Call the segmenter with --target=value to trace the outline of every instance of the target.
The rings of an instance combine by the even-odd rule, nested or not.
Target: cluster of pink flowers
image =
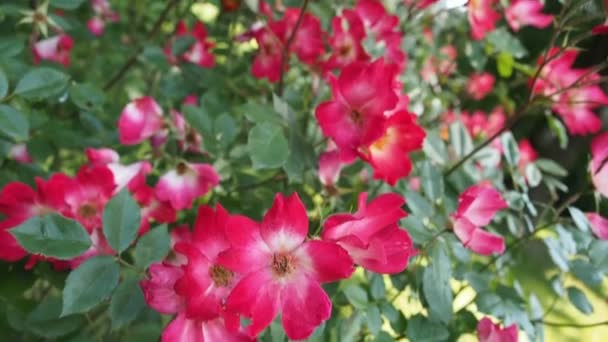
[[[183,228],[172,232],[174,251],[166,261],[151,266],[149,278],[141,282],[147,303],[159,312],[176,315],[175,319],[167,326],[162,336],[162,341],[247,341],[258,335],[280,314],[284,329],[289,339],[304,339],[311,335],[316,328],[330,317],[332,303],[320,284],[349,278],[357,264],[369,270],[381,273],[398,273],[405,269],[409,260],[416,252],[406,231],[398,227],[397,222],[407,214],[401,208],[405,200],[393,193],[381,195],[368,204],[366,193],[360,195],[359,210],[354,214],[336,214],[329,217],[323,225],[322,239],[308,238],[309,227],[306,209],[296,193],[287,197],[277,193],[273,204],[260,223],[242,215],[230,215],[218,204],[215,209],[207,206],[200,207],[193,231]],[[249,326],[241,327],[240,316],[251,319]]]
[[[608,98],[599,85],[600,74],[587,69],[581,69],[572,67],[578,55],[578,51],[569,48],[564,50],[554,47],[548,52],[546,61],[542,56],[537,63],[542,66],[538,79],[531,81],[534,93],[548,97],[553,103],[552,108],[564,121],[570,133],[576,135],[585,135],[591,133],[598,133],[602,126],[601,120],[594,114],[593,110],[608,103]]]
[[[172,169],[162,175],[153,188],[146,183],[146,176],[152,171],[149,161],[141,161],[126,165],[121,164],[119,153],[109,148],[94,149],[89,147],[86,151],[88,163],[82,166],[74,178],[62,173],[53,174],[47,181],[37,177],[35,190],[23,183],[13,182],[6,185],[0,192],[0,211],[6,218],[0,222],[0,259],[11,261],[19,260],[28,254],[7,231],[34,216],[52,212],[74,219],[83,225],[90,235],[94,245],[83,255],[67,262],[51,260],[57,268],[74,268],[87,258],[98,254],[114,254],[101,232],[103,209],[112,196],[124,188],[128,189],[141,208],[141,220],[140,235],[148,230],[151,221],[165,223],[175,222],[177,211],[190,208],[198,197],[203,196],[219,183],[219,175],[211,165],[202,163],[177,162]],[[138,144],[149,138],[154,145],[167,140],[169,129],[175,132],[178,144],[183,150],[199,152],[202,138],[189,127],[181,115],[176,111],[172,111],[172,119],[165,122],[159,105],[149,96],[132,101],[124,108],[118,123],[120,141],[125,144]],[[33,256],[26,267],[31,268],[40,257]]]
[[[491,93],[494,87],[495,81],[495,77],[491,74],[487,72],[483,72],[470,75],[467,85],[467,92],[471,98],[477,100],[481,100]]]
[[[343,68],[339,76],[331,79],[332,99],[319,105],[315,114],[324,135],[330,138],[337,148],[342,162],[348,163],[359,157],[371,164],[374,170],[374,178],[383,180],[392,185],[410,173],[412,165],[407,153],[421,148],[425,135],[424,130],[416,124],[416,117],[398,104],[398,95],[395,90],[397,66],[380,59],[372,63],[354,62]]]
[[[129,145],[138,144],[148,140],[154,148],[158,148],[167,141],[170,131],[175,132],[178,145],[183,151],[189,151],[197,153],[201,153],[202,136],[189,126],[181,114],[175,110],[171,110],[171,121],[164,118],[162,109],[152,97],[143,97],[134,100],[125,106],[118,121],[119,139],[122,144]],[[155,193],[160,200],[170,202],[174,209],[179,210],[190,208],[194,200],[208,192],[211,188],[219,183],[219,176],[211,165],[202,163],[190,163],[181,160],[175,164],[173,169],[162,175],[156,186]]]
[[[543,3],[539,0],[512,0],[509,5],[504,11],[507,22],[514,31],[518,31],[522,26],[532,26],[538,28],[545,28],[552,24],[553,19],[552,15],[543,14]],[[501,15],[498,9],[498,1],[494,0],[473,0],[468,2],[468,18],[471,28],[471,37],[476,40],[480,40],[484,38],[487,33],[494,30],[497,22],[501,19]]]
[[[120,20],[119,14],[111,9],[110,3],[106,0],[91,0],[91,8],[93,9],[94,15],[87,23],[87,27],[92,34],[96,36],[101,36],[104,31],[106,23],[112,22],[116,22]]]
[[[372,36],[376,43],[384,46],[385,50],[383,56],[387,61],[396,65],[401,71],[405,66],[407,56],[401,49],[402,33],[398,31],[398,17],[388,13],[381,2],[377,0],[359,0],[353,9],[343,9],[340,15],[333,17],[331,23],[332,33],[323,32],[319,19],[310,13],[304,13],[299,28],[290,43],[286,58],[292,53],[296,54],[300,61],[308,65],[324,78],[334,70],[343,68],[354,62],[369,62],[371,58],[369,53],[363,46],[363,41]],[[256,23],[249,32],[240,36],[238,40],[247,40],[247,38],[255,38],[259,47],[259,53],[255,56],[252,66],[252,74],[258,78],[265,78],[272,82],[278,81],[282,72],[281,65],[288,69],[288,63],[283,63],[283,53],[300,15],[300,8],[287,8],[282,18],[278,20],[273,18],[272,9],[263,0],[260,4],[260,12],[264,14],[268,22],[266,24]]]
[[[176,26],[175,37],[191,36],[194,40],[194,43],[180,56],[173,56],[172,47],[175,41],[171,40],[165,45],[164,53],[171,64],[176,64],[181,60],[207,68],[215,67],[215,57],[211,51],[215,45],[214,43],[209,40],[207,31],[203,23],[198,21],[193,26],[192,31],[189,31],[184,21],[180,21]]]
[[[134,193],[145,186],[145,177],[151,168],[149,162],[139,162],[128,165],[119,164],[117,153],[109,149],[87,149],[89,162],[81,167],[74,178],[62,173],[53,174],[47,181],[37,177],[34,190],[26,184],[19,182],[8,183],[0,192],[0,211],[6,218],[0,222],[0,260],[17,261],[28,254],[17,242],[8,230],[35,216],[53,212],[78,221],[89,233],[93,243],[89,250],[79,257],[66,261],[51,260],[55,266],[60,269],[76,267],[88,257],[101,254],[114,254],[101,232],[103,208],[113,195],[126,186]],[[141,212],[148,211],[141,223],[140,232],[145,232],[151,219],[161,222],[169,222],[175,219],[175,212],[162,207],[163,203],[157,202],[143,208]],[[34,255],[25,267],[33,267],[38,259],[45,259]]]
[[[442,123],[445,130],[452,122],[461,122],[462,124],[473,138],[487,138],[502,130],[505,124],[506,116],[502,107],[496,107],[491,113],[487,113],[481,110],[476,110],[471,113],[467,111],[462,111],[458,114],[451,110],[444,113],[442,117]]]

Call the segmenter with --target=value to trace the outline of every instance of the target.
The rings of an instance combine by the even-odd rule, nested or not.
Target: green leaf
[[[6,75],[2,68],[0,68],[0,99],[4,98],[8,93],[9,87],[9,83]]]
[[[365,313],[366,317],[366,324],[370,332],[373,336],[377,335],[380,331],[382,327],[382,319],[381,314],[379,309],[376,305],[372,305],[367,309]]]
[[[140,313],[146,306],[144,296],[139,284],[138,278],[130,278],[123,281],[116,289],[111,299],[109,308],[112,327],[113,330],[120,328],[135,320]]]
[[[109,297],[114,289],[118,284],[120,273],[120,268],[112,256],[97,256],[87,260],[69,274],[63,292],[63,307],[61,317],[74,313],[85,312],[94,307],[101,302]]]
[[[510,78],[513,72],[514,62],[515,62],[513,57],[510,53],[502,51],[497,57],[497,69],[500,76],[504,78]]]
[[[312,144],[302,137],[300,135],[295,129],[291,129],[289,137],[289,146],[290,152],[288,158],[283,167],[288,177],[289,183],[302,183],[305,173],[313,168],[316,161]]]
[[[568,297],[571,303],[582,313],[588,315],[593,313],[593,307],[589,301],[584,293],[579,289],[575,287],[568,287],[567,289]]]
[[[499,51],[509,53],[516,58],[521,58],[527,55],[527,51],[520,41],[514,36],[504,27],[500,27],[486,35],[487,41]]]
[[[475,41],[468,41],[465,46],[464,52],[471,66],[478,71],[482,71],[487,63],[488,58],[485,52],[481,42]]]
[[[48,67],[39,67],[31,70],[24,75],[17,84],[14,93],[26,99],[32,100],[43,99],[48,97],[55,96],[64,91],[68,84],[69,76],[64,73]]]
[[[50,5],[54,7],[68,10],[72,10],[76,9],[83,4],[86,0],[50,0]]]
[[[270,123],[261,123],[253,127],[248,136],[248,149],[254,168],[258,169],[277,168],[283,165],[286,161],[289,155],[288,142],[284,135],[281,127]]]
[[[172,55],[177,56],[179,56],[186,52],[196,41],[194,37],[189,35],[183,35],[175,38],[173,44],[171,48],[172,52]]]
[[[592,264],[600,269],[605,273],[608,273],[608,241],[596,240],[591,243],[589,250],[589,257],[591,260]]]
[[[568,210],[577,228],[585,232],[589,230],[590,225],[588,220],[584,213],[579,209],[575,207],[568,207]]]
[[[136,237],[141,223],[141,217],[140,208],[136,201],[131,196],[126,187],[113,197],[106,205],[103,211],[103,233],[111,247],[119,254],[129,247]]]
[[[258,13],[259,9],[259,0],[245,0],[245,3],[250,10],[255,13]]]
[[[558,139],[560,144],[560,148],[565,149],[568,145],[568,136],[567,131],[565,127],[561,121],[552,115],[546,115],[546,116],[550,130],[555,134]]]
[[[568,262],[568,257],[564,253],[561,246],[558,241],[551,237],[544,239],[543,241],[547,247],[549,254],[555,265],[563,271],[567,271],[569,269]]]
[[[274,124],[281,125],[284,123],[281,117],[270,105],[257,103],[250,100],[239,108],[244,114],[246,118],[254,123],[260,123],[269,122]]]
[[[542,175],[539,169],[538,168],[534,163],[529,163],[531,164],[526,165],[525,172],[527,182],[530,187],[535,187],[539,185],[542,180]]]
[[[518,145],[513,136],[510,132],[502,133],[501,140],[504,151],[505,158],[510,167],[517,167],[520,158]]]
[[[29,331],[40,337],[49,339],[53,339],[64,336],[80,328],[84,323],[83,316],[73,315],[65,317],[60,317],[62,304],[60,298],[52,297],[40,303],[26,318],[25,325]]]
[[[431,257],[429,266],[425,268],[423,275],[423,289],[424,295],[429,306],[429,311],[431,319],[436,318],[440,321],[447,323],[451,319],[452,313],[452,306],[453,296],[449,282],[451,277],[451,263],[443,245],[439,243],[435,243],[430,254]]]
[[[444,196],[444,187],[443,178],[438,168],[433,165],[430,161],[426,161],[422,163],[421,172],[421,179],[422,187],[424,191],[427,196],[431,201],[439,204]]]
[[[469,153],[469,152],[473,150],[473,143],[471,138],[468,132],[461,122],[458,121],[453,123],[449,126],[450,144],[453,147],[454,151],[458,157],[462,157]]]
[[[417,216],[420,220],[429,219],[433,214],[433,209],[431,204],[422,196],[417,192],[410,191],[406,191],[405,197],[407,200],[406,204],[410,210],[413,215]]]
[[[359,309],[363,309],[367,308],[369,300],[367,293],[363,288],[355,284],[351,284],[344,288],[343,292],[348,300],[355,308]]]
[[[448,159],[448,153],[445,144],[441,138],[436,132],[432,131],[428,131],[425,139],[423,143],[423,150],[426,155],[433,161],[441,165],[445,165],[445,164]]]
[[[170,248],[170,237],[166,225],[162,225],[149,231],[139,239],[133,253],[136,266],[142,269],[146,269],[151,264],[163,260],[168,253]]]
[[[94,86],[89,84],[75,84],[70,87],[69,92],[70,97],[73,103],[80,108],[85,110],[89,110],[94,108],[98,108],[102,106],[105,100],[104,94],[101,90]]]
[[[563,177],[567,176],[568,173],[566,169],[565,169],[559,164],[552,160],[548,159],[547,159],[542,158],[538,159],[534,162],[539,169],[545,173],[546,173],[557,176],[558,177]]]
[[[213,134],[213,124],[208,113],[204,108],[192,106],[185,106],[183,110],[184,115],[187,122],[205,138],[211,137]]]
[[[27,139],[29,135],[29,123],[25,115],[13,108],[9,106],[5,105],[0,105],[0,135],[5,136],[17,142],[23,141]]]
[[[434,322],[419,314],[417,314],[408,320],[407,331],[407,336],[410,341],[421,342],[434,342],[447,340],[449,333],[447,329],[443,324]]]
[[[228,113],[224,113],[217,117],[214,123],[214,131],[217,137],[219,142],[222,146],[226,147],[233,142],[236,137],[238,133],[238,128],[236,123],[232,117]]]
[[[24,40],[14,36],[8,37],[0,37],[0,56],[7,57],[14,57],[18,55],[24,48]]]
[[[602,284],[603,279],[603,275],[601,271],[592,264],[584,260],[579,259],[575,259],[570,263],[571,271],[577,278],[581,280],[586,284],[592,287],[596,287]]]
[[[91,241],[89,235],[79,222],[54,214],[45,214],[47,215],[33,217],[23,223],[10,231],[22,247],[32,254],[41,254],[45,256],[61,259],[70,259],[78,256],[85,252],[91,245]]]
[[[380,274],[370,273],[370,291],[373,299],[378,300],[379,300],[386,297],[386,290],[383,276]]]

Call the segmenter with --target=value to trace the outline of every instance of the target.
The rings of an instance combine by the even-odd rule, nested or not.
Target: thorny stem
[[[139,55],[144,49],[144,45],[140,44],[136,49],[134,53],[128,58],[122,66],[107,83],[103,86],[103,90],[107,91],[120,81],[135,64]],[[179,0],[170,0],[154,24],[152,29],[150,31],[146,36],[146,39],[150,39],[156,35],[160,29],[162,24],[165,20],[173,7],[179,3]]]
[[[289,51],[290,47],[294,40],[298,30],[302,22],[309,0],[304,0],[300,9],[300,12],[294,27],[287,40],[282,52],[281,63],[280,75],[279,82],[277,86],[277,93],[280,97],[282,95],[284,86],[284,79],[285,69],[287,65],[288,61]]]

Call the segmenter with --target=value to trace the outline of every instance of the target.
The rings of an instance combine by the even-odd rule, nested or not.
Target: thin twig
[[[144,45],[140,44],[136,49],[134,53],[130,56],[109,81],[104,85],[103,90],[106,91],[110,89],[122,79],[136,62],[139,55],[144,49]],[[179,0],[170,0],[154,24],[150,32],[146,35],[146,39],[150,39],[156,35],[160,29],[163,22],[164,22],[170,11],[174,6],[178,4]]]
[[[309,0],[304,0],[301,7],[300,12],[294,27],[287,40],[282,52],[281,65],[279,82],[277,86],[277,93],[280,97],[282,95],[284,86],[284,79],[285,69],[287,65],[290,47],[294,40],[303,19]]]
[[[476,147],[463,157],[454,165],[444,172],[444,176],[448,176],[456,170],[461,166],[469,159],[482,149],[488,145],[494,140],[505,132],[509,130],[515,126],[515,125],[523,115],[521,114],[524,112],[520,112],[512,117],[501,129]],[[524,108],[524,110],[528,108]]]
[[[444,172],[444,176],[448,176],[456,170],[483,148],[488,145],[503,133],[513,127],[531,106],[535,98],[534,88],[543,68],[547,65],[549,61],[556,57],[559,53],[553,55],[549,57],[550,48],[545,53],[541,63],[537,69],[532,79],[530,89],[530,94],[526,103],[523,108],[517,111],[516,113],[504,127],[482,143],[474,148],[473,150],[463,157],[454,165]],[[550,47],[554,46],[564,22],[560,22],[553,34],[550,41]],[[559,16],[561,19],[569,6],[570,1],[564,5]]]
[[[567,323],[558,322],[546,321],[542,320],[544,321],[540,321],[542,324],[550,326],[558,327],[562,327],[583,328],[591,328],[601,326],[608,325],[608,321],[599,322],[587,324]]]

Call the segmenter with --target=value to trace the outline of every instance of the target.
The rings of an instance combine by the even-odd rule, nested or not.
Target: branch
[[[104,85],[103,90],[106,91],[110,89],[122,79],[136,62],[139,55],[143,50],[144,46],[140,44],[136,49],[134,53],[130,56],[109,81]],[[146,40],[150,39],[156,35],[160,29],[163,22],[164,22],[170,11],[174,6],[178,4],[179,0],[170,0],[153,25],[153,27],[150,31],[146,36]]]
[[[554,322],[550,321],[546,321],[542,320],[544,321],[536,321],[548,326],[561,327],[583,328],[591,328],[601,326],[608,325],[608,321],[599,322],[587,324],[568,323]]]
[[[461,166],[481,149],[488,145],[499,136],[507,130],[511,129],[522,116],[522,115],[531,105],[535,99],[534,88],[541,73],[543,68],[553,59],[564,51],[563,49],[558,53],[550,57],[548,56],[550,48],[545,51],[545,53],[541,63],[537,69],[532,79],[530,87],[530,94],[526,103],[521,110],[519,110],[503,128],[492,136],[476,147],[469,153],[462,158],[454,165],[444,172],[444,176],[448,176]],[[556,29],[553,33],[550,42],[549,47],[553,47],[558,37],[565,20],[561,20]],[[559,17],[563,19],[564,14],[569,6],[570,2],[569,0],[563,7]]]
[[[304,0],[301,7],[300,12],[294,27],[287,40],[282,53],[280,75],[280,77],[276,93],[280,96],[282,95],[284,86],[284,72],[287,65],[289,52],[290,47],[294,40],[297,32],[300,26],[304,16],[309,0]]]
[[[488,145],[494,140],[505,132],[511,129],[519,120],[522,116],[523,111],[525,111],[528,106],[510,119],[501,130],[500,130],[487,139],[482,143],[478,145],[471,151],[463,157],[454,165],[444,172],[444,176],[448,176],[456,170],[469,159],[482,149]]]

